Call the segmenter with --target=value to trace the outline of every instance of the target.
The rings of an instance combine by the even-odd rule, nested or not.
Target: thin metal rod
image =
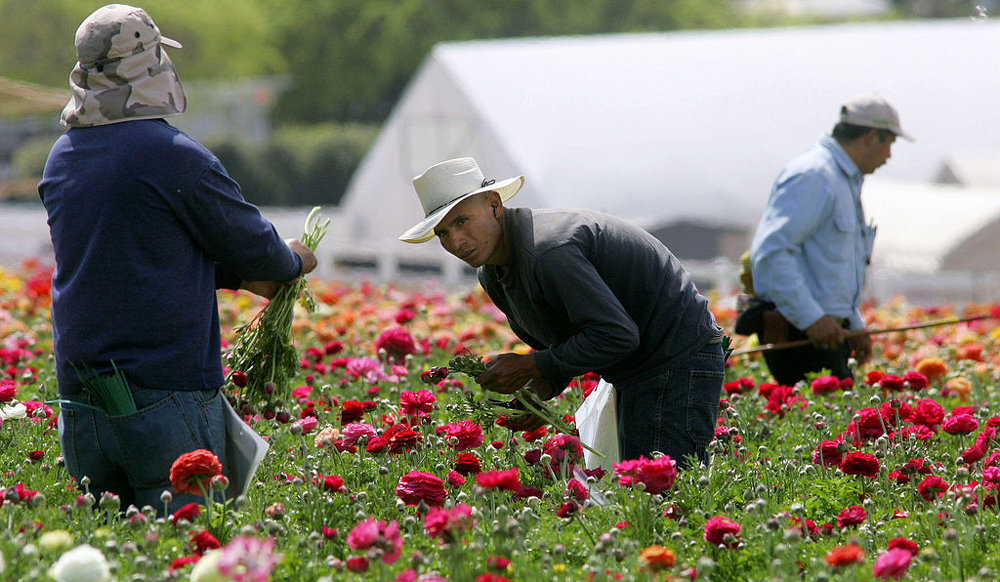
[[[896,332],[967,322],[991,318],[996,316],[989,314],[981,314],[960,318],[952,318],[899,327],[879,329],[869,329],[853,331],[846,334],[847,338]],[[735,350],[731,353],[731,357],[768,351],[785,349],[806,346],[812,343],[808,340],[798,340],[790,342],[773,343]]]

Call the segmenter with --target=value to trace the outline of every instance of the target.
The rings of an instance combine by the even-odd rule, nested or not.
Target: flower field
[[[1000,572],[1000,483],[998,319],[875,335],[875,357],[852,384],[821,375],[794,388],[771,384],[758,354],[730,360],[711,465],[678,473],[668,457],[627,461],[605,470],[586,470],[579,440],[550,428],[524,434],[504,427],[471,379],[439,369],[465,350],[487,357],[503,351],[525,351],[479,289],[461,294],[312,281],[316,312],[297,312],[292,334],[301,365],[290,400],[258,409],[236,401],[236,407],[271,446],[247,495],[202,507],[172,505],[170,492],[163,496],[164,507],[122,508],[112,495],[96,501],[69,478],[60,457],[49,309],[49,269],[32,261],[0,276],[0,580],[198,580],[580,581],[587,580],[993,580]],[[917,309],[901,300],[866,308],[871,327],[887,328],[971,313],[999,313],[990,305]],[[252,295],[219,292],[224,343],[263,306]],[[585,376],[551,404],[562,415],[572,415],[598,379]],[[190,467],[212,487],[226,485],[209,479],[214,464],[197,454],[174,467]],[[719,322],[731,329],[733,312],[719,308]]]

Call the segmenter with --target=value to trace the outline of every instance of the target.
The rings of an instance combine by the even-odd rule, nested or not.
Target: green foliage
[[[14,152],[12,162],[15,179],[37,179],[41,177],[49,152],[56,138],[49,136],[30,139],[22,145]]]
[[[306,122],[328,119],[383,120],[409,80],[432,47],[439,42],[494,38],[666,30],[681,28],[735,26],[740,20],[730,0],[708,3],[692,0],[493,0],[472,3],[462,0],[342,0],[320,4],[309,0],[289,0],[280,25],[282,51],[288,59],[289,72],[295,80],[276,113],[278,119]],[[311,21],[311,26],[296,25]]]
[[[336,205],[345,191],[352,173],[373,142],[378,130],[378,126],[367,124],[328,124],[309,126],[286,126],[275,131],[270,142],[266,144],[251,144],[237,140],[224,140],[207,144],[223,163],[230,174],[240,184],[245,198],[254,204],[268,206]]]
[[[138,4],[148,12],[165,35],[182,43],[184,49],[170,49],[170,56],[177,66],[182,80],[205,78],[235,78],[284,72],[284,60],[275,41],[274,14],[281,5],[270,0],[215,0],[195,3],[191,1],[148,0]],[[103,3],[86,0],[0,0],[0,75],[55,87],[64,87],[76,60],[74,45],[75,32],[81,22]]]

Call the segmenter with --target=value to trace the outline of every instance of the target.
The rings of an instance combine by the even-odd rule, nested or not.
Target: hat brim
[[[452,208],[464,200],[472,196],[486,192],[495,191],[499,194],[502,201],[506,201],[514,195],[522,188],[524,181],[523,175],[489,185],[462,195],[428,215],[418,223],[409,229],[398,238],[402,241],[415,244],[422,243],[434,238],[433,230]]]
[[[173,39],[166,37],[161,34],[160,40],[160,44],[161,44],[177,49],[182,49],[183,45],[179,42]]]

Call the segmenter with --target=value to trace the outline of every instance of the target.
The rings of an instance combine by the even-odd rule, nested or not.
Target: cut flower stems
[[[251,404],[268,406],[275,402],[285,401],[289,397],[291,381],[299,370],[299,357],[292,338],[292,327],[295,305],[300,304],[309,312],[315,311],[315,304],[308,282],[304,276],[300,276],[293,283],[280,286],[272,299],[246,324],[235,329],[235,341],[228,354],[227,363],[230,370],[229,381],[236,387],[239,398],[249,400]],[[314,207],[305,219],[302,243],[314,252],[327,232],[330,220],[321,221],[320,207]]]
[[[491,405],[498,415],[513,416],[521,414],[533,414],[562,434],[576,436],[576,429],[553,412],[530,392],[524,389],[519,389],[512,394],[514,398],[524,410],[517,410],[501,400],[487,397],[487,402]],[[466,350],[449,360],[448,371],[455,371],[474,379],[481,374],[486,372],[487,368],[481,357],[470,351]],[[601,457],[605,455],[580,441],[581,446]],[[470,409],[474,410],[478,408],[474,403],[474,396],[468,396]]]

